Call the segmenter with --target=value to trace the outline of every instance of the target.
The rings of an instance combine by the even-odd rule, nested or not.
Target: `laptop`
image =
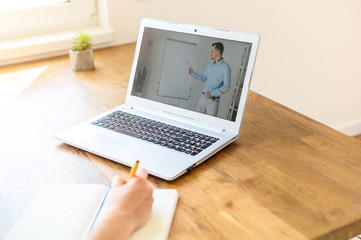
[[[126,97],[124,104],[58,134],[56,138],[68,144],[127,166],[132,166],[136,160],[140,160],[139,166],[145,168],[151,175],[171,181],[188,172],[237,139],[239,136],[259,41],[259,36],[255,34],[149,19],[142,19],[140,27]]]

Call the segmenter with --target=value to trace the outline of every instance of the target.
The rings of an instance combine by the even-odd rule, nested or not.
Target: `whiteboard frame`
[[[179,93],[180,89],[176,89],[175,93],[171,92],[164,92],[164,87],[165,85],[167,89],[169,84],[173,83],[173,79],[170,81],[166,79],[164,79],[164,71],[169,70],[164,66],[167,65],[167,61],[170,59],[166,59],[168,49],[168,41],[172,41],[174,42],[181,43],[194,46],[196,47],[198,45],[195,43],[189,42],[172,38],[167,37],[166,40],[165,48],[163,58],[162,68],[160,80],[156,83],[158,83],[157,95],[163,97],[187,100],[190,98],[191,82],[191,76],[187,73],[187,69],[185,68],[184,74],[187,78],[188,82],[188,84],[185,88],[185,90]],[[195,50],[194,48],[194,50],[191,63],[192,64],[194,60]],[[178,75],[176,72],[175,77],[175,79],[178,79]],[[185,60],[184,65],[185,66],[186,66],[186,62],[190,62]],[[181,61],[181,59],[180,59],[176,61]]]

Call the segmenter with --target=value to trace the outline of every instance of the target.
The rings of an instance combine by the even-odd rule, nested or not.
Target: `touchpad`
[[[94,150],[105,150],[109,152],[116,152],[126,147],[130,144],[130,142],[123,140],[104,134],[100,134],[96,136],[92,138],[91,138],[84,143],[91,145],[92,148],[94,148]]]

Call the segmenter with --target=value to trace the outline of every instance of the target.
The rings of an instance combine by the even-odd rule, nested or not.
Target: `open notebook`
[[[101,184],[82,184],[78,185],[65,185],[53,186],[42,188],[32,201],[19,220],[14,226],[5,240],[21,240],[26,239],[47,240],[51,239],[68,240],[74,240],[85,239],[94,221],[99,214],[102,204],[106,197],[109,187]],[[171,189],[155,189],[153,193],[154,200],[152,213],[150,219],[144,226],[133,233],[129,240],[153,239],[158,240],[167,239],[178,200],[178,194],[177,190]]]

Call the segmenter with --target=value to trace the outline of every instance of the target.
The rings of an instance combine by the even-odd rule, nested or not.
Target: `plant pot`
[[[94,69],[95,65],[94,67],[93,49],[86,49],[88,50],[80,51],[75,51],[71,50],[69,51],[69,55],[71,60],[72,68],[75,71],[81,71]]]

